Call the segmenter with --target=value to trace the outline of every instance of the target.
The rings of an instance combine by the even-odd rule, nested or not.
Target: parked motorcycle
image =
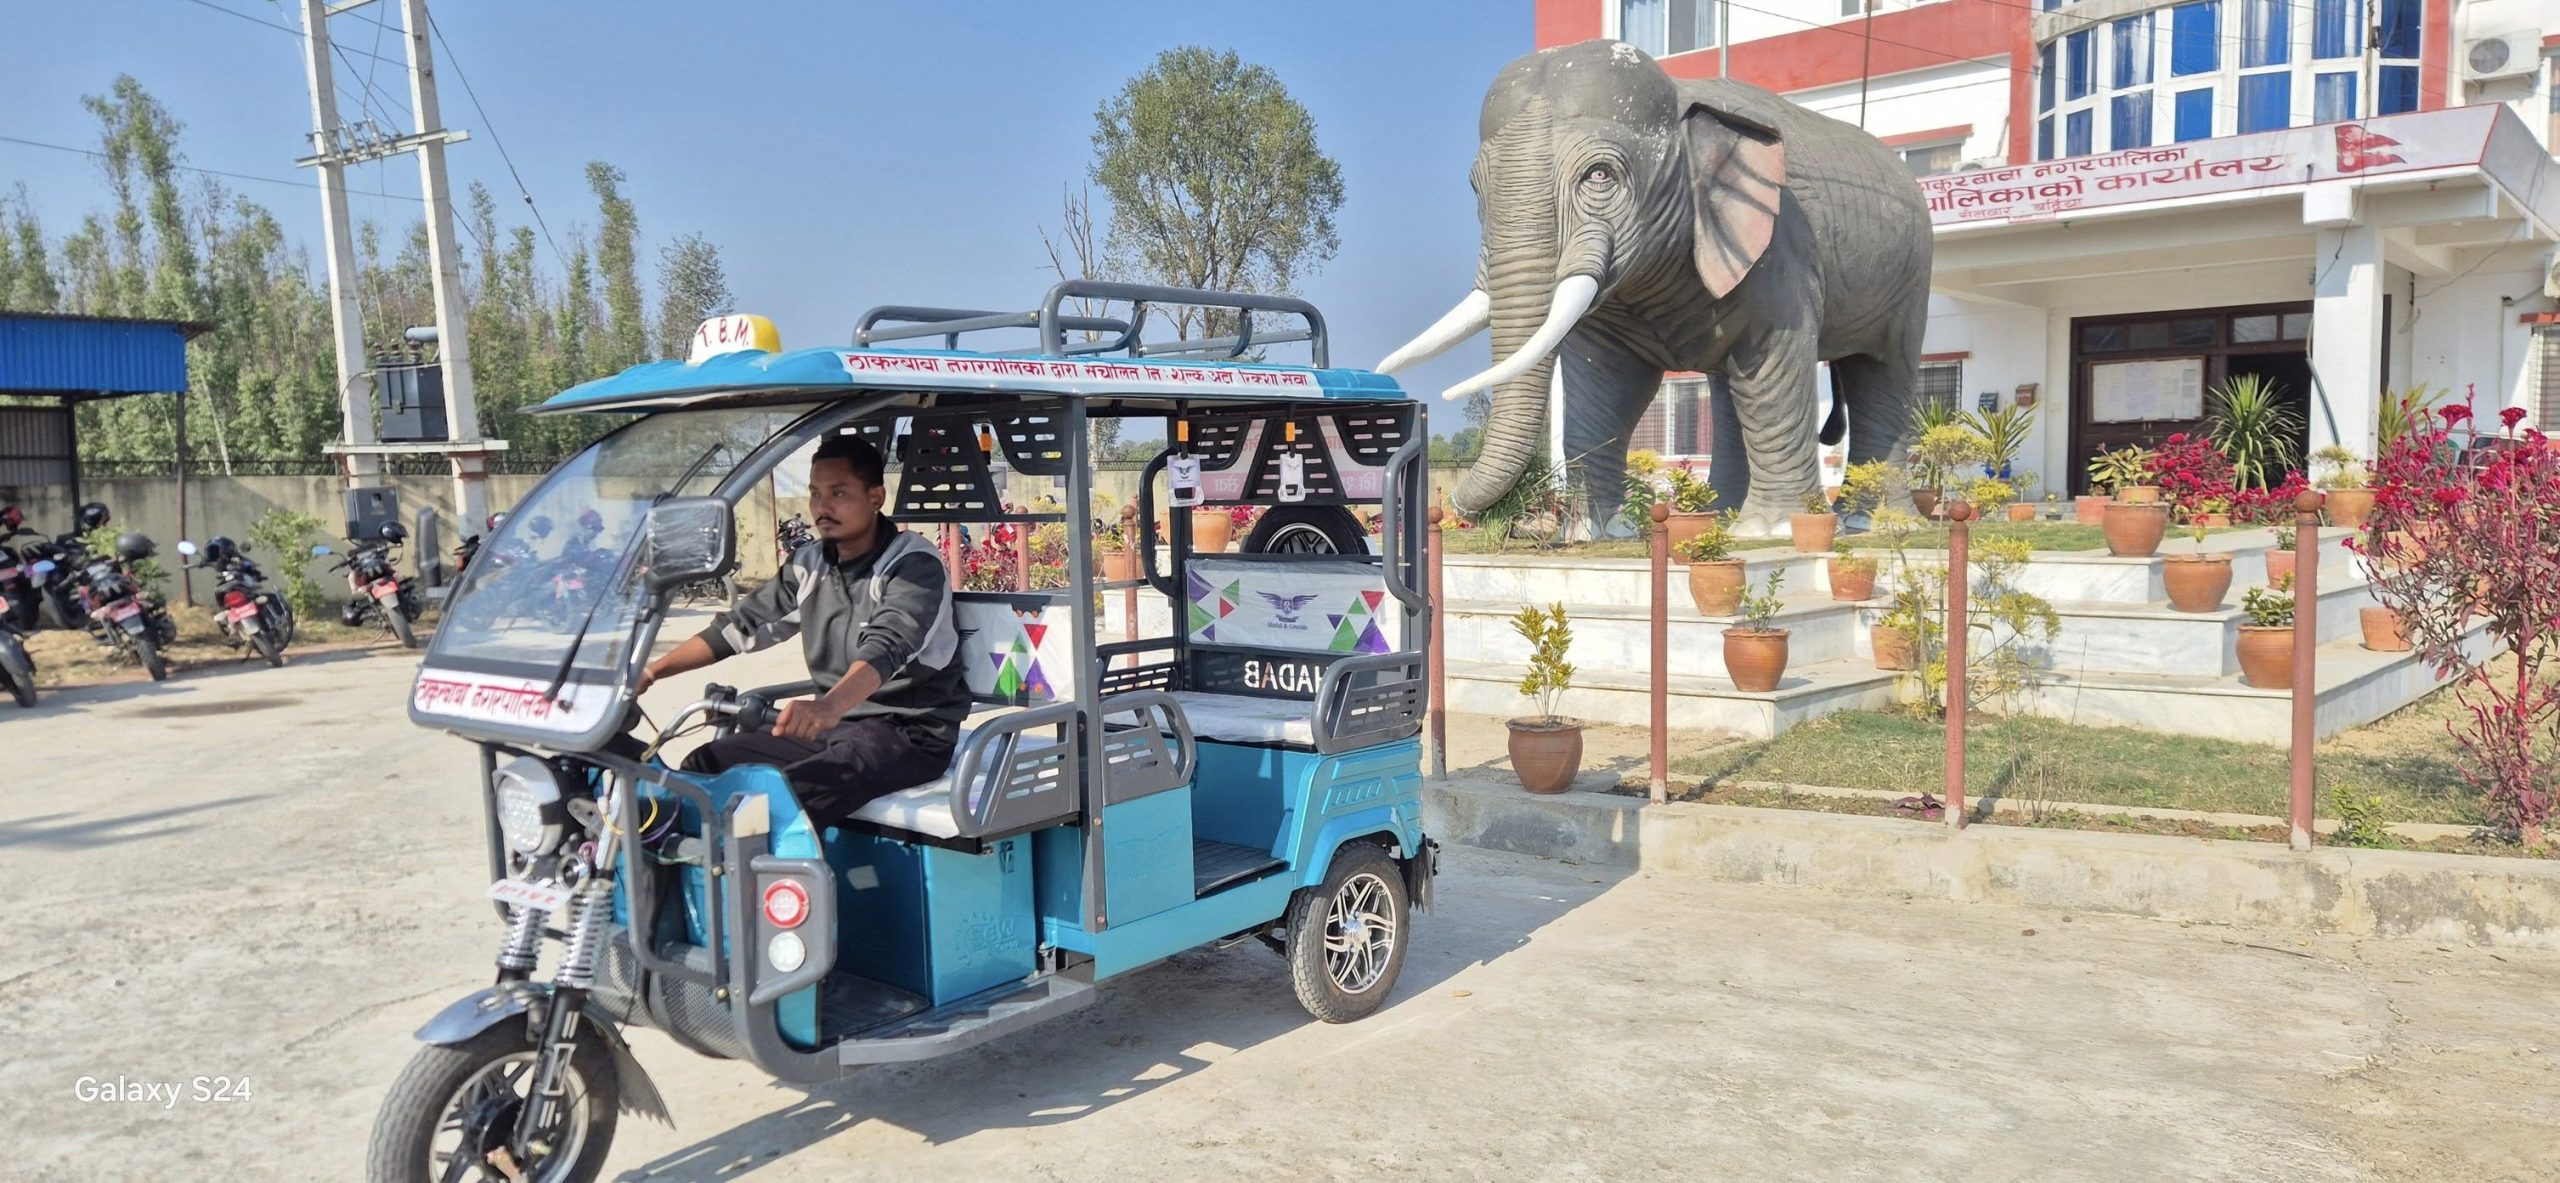
[[[16,505],[0,506],[0,602],[7,606],[0,609],[0,624],[24,633],[39,627],[41,612],[39,594],[28,572],[27,563],[11,544],[17,538],[25,536],[43,537],[24,526],[23,514]]]
[[[5,688],[21,707],[30,708],[36,705],[37,697],[33,661],[21,642],[21,618],[33,619],[31,590],[13,553],[5,543],[6,535],[0,535],[0,688]],[[0,516],[0,526],[15,527],[16,506],[9,506]]]
[[[190,541],[180,541],[178,551],[188,557],[202,556],[196,567],[216,571],[213,616],[230,647],[252,649],[272,667],[281,666],[283,649],[292,641],[296,622],[289,602],[262,586],[267,578],[247,555],[249,548],[217,535],[200,550]]]
[[[457,582],[470,568],[471,563],[478,557],[484,536],[493,535],[506,518],[505,512],[492,512],[486,519],[484,533],[471,535],[464,538],[454,552],[455,577]]]
[[[80,593],[81,576],[93,559],[84,540],[88,533],[106,525],[112,516],[104,503],[92,502],[81,505],[75,512],[75,531],[26,545],[20,552],[43,616],[56,628],[74,631],[92,629],[93,624]]]
[[[341,610],[342,621],[350,627],[360,627],[370,620],[387,629],[405,649],[417,647],[413,623],[422,613],[412,579],[396,575],[397,548],[406,541],[407,531],[396,522],[383,524],[376,540],[350,540],[353,549],[331,569],[346,571],[353,594]],[[313,548],[316,556],[333,553],[326,545]]]
[[[155,682],[167,679],[168,669],[160,650],[176,640],[177,627],[158,596],[147,594],[133,574],[133,566],[155,555],[155,544],[139,532],[128,532],[118,537],[115,555],[90,557],[79,572],[78,594],[93,638],[109,649],[137,660]]]

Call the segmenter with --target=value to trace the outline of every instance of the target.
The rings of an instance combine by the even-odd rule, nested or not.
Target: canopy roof
[[[0,312],[0,394],[47,395],[78,401],[188,390],[186,341],[215,327],[201,322],[25,312]]]
[[[542,404],[539,411],[649,411],[727,404],[821,401],[867,391],[942,392],[1099,399],[1182,400],[1186,402],[1304,400],[1393,401],[1410,397],[1393,377],[1365,370],[1284,365],[999,354],[967,351],[815,348],[770,353],[752,350],[721,354],[695,362],[664,361],[645,364],[565,390]]]

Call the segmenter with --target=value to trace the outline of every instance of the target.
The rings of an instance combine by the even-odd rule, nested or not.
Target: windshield
[[[626,649],[642,608],[642,589],[633,565],[624,563],[649,507],[662,496],[707,496],[759,446],[805,412],[805,408],[659,412],[606,437],[563,465],[527,500],[512,510],[465,574],[436,633],[430,658],[507,667],[506,672],[545,678],[558,668],[583,624],[586,634],[571,670],[611,675]]]

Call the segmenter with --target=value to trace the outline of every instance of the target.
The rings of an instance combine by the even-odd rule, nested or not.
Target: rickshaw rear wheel
[[[1298,505],[1271,508],[1258,519],[1241,547],[1242,553],[1325,554],[1367,554],[1366,532],[1355,517],[1343,507]]]
[[[427,1183],[447,1177],[450,1158],[438,1159],[439,1149],[459,1153],[475,1141],[492,1146],[504,1143],[525,1090],[537,1050],[522,1022],[501,1022],[458,1044],[423,1046],[394,1083],[379,1112],[367,1149],[367,1183]],[[593,1039],[582,1040],[570,1062],[566,1087],[570,1100],[561,1138],[571,1156],[566,1161],[546,1159],[524,1176],[533,1183],[591,1183],[601,1172],[618,1120],[618,1080],[610,1053]],[[506,1178],[494,1165],[459,1177],[479,1183]]]
[[[1285,946],[1297,998],[1312,1016],[1329,1023],[1352,1022],[1382,1007],[1399,974],[1408,944],[1409,903],[1401,870],[1385,849],[1366,841],[1347,844],[1336,852],[1322,884],[1296,893],[1285,921]]]

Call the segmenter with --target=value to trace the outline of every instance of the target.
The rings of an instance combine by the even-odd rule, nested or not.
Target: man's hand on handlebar
[[[840,722],[848,709],[834,706],[830,701],[832,695],[821,695],[815,698],[791,700],[782,704],[771,733],[779,737],[803,741],[813,741],[822,733]]]

